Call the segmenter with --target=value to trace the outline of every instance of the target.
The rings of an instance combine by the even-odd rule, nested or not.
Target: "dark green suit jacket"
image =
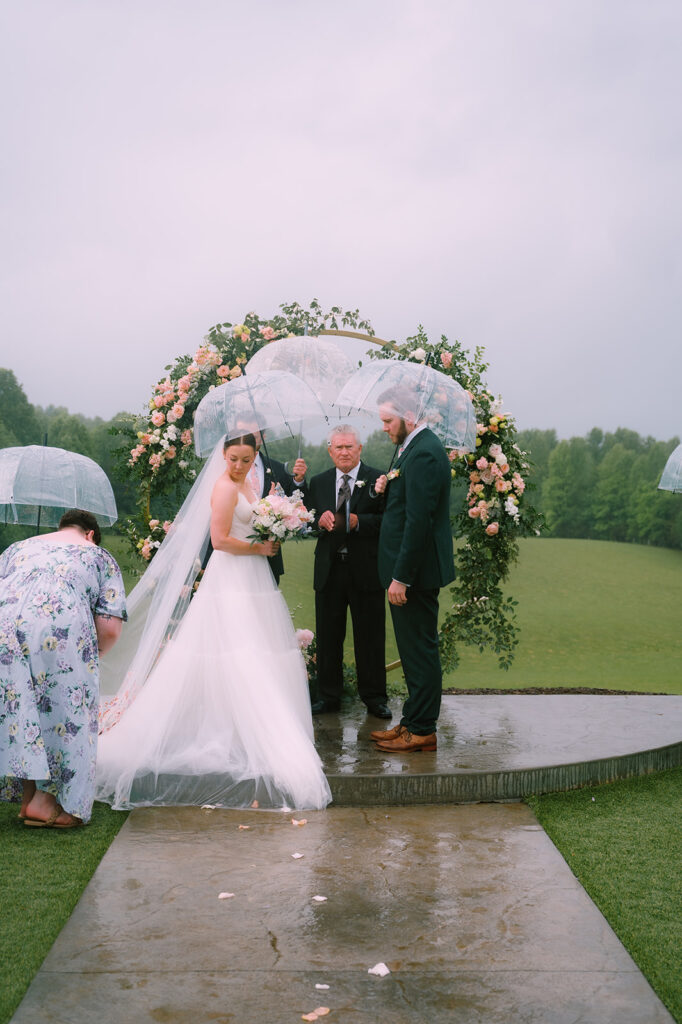
[[[449,509],[451,466],[443,445],[427,427],[413,438],[395,464],[399,475],[387,483],[385,509],[380,531],[378,565],[381,584],[387,589],[393,579],[418,589],[429,590],[439,589],[452,581],[455,576]]]

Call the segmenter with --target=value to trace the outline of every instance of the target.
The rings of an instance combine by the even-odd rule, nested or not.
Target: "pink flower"
[[[166,404],[166,398],[162,395],[156,395],[153,400],[155,406],[157,409]]]
[[[442,352],[441,355],[441,362],[444,368],[447,369],[451,367],[453,357],[451,352]]]
[[[190,428],[183,430],[180,436],[183,447],[187,447],[192,444],[192,432]]]
[[[176,403],[172,409],[173,414],[176,419],[180,419],[184,413],[185,408],[181,403]]]
[[[160,453],[155,453],[150,456],[149,460],[149,464],[152,468],[154,470],[158,469],[162,463],[163,459]]]
[[[222,365],[217,368],[217,374],[222,378],[228,377],[230,370],[229,366]]]
[[[500,478],[496,480],[495,485],[496,490],[501,493],[505,493],[510,490],[512,485],[510,481]]]
[[[481,457],[476,462],[476,468],[482,471],[488,467],[488,462],[485,457]]]
[[[241,367],[237,365],[230,370],[228,375],[231,380],[242,375]]]
[[[509,472],[509,465],[507,462],[503,462],[499,467],[500,473],[505,474]]]
[[[480,475],[477,471],[473,471],[469,473],[469,478],[471,482],[472,483],[477,483],[481,480]]]
[[[301,649],[306,649],[312,643],[314,636],[312,631],[305,629],[296,629],[296,637],[298,644]],[[269,330],[273,330],[270,327]]]
[[[270,325],[260,328],[260,333],[263,338],[267,341],[272,341],[275,337],[275,331]]]
[[[156,411],[151,415],[151,420],[154,425],[158,427],[162,425],[165,421],[165,416],[161,411]]]
[[[496,521],[487,525],[485,529],[486,535],[493,536],[497,534],[499,530],[499,525]]]
[[[483,483],[488,485],[492,484],[494,478],[494,474],[492,468],[488,468],[481,473],[481,479]]]
[[[525,483],[522,477],[518,473],[514,473],[512,480],[512,484],[515,490],[520,494],[524,493],[525,487]]]
[[[149,560],[151,555],[151,549],[148,537],[144,542],[140,550],[140,554],[145,560]]]
[[[163,526],[164,533],[166,533],[167,534],[170,529],[172,525],[172,521],[164,521]]]
[[[148,524],[150,529],[154,529],[159,526],[160,522],[158,519],[150,519],[149,524]]]
[[[468,510],[468,515],[472,518],[476,518],[480,516],[480,510],[477,505]]]
[[[166,458],[169,459],[174,459],[176,455],[176,448],[173,446],[171,446],[167,449],[166,454]]]

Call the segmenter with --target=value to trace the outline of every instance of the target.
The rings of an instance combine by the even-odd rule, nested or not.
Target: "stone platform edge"
[[[488,802],[518,801],[529,795],[569,790],[641,776],[682,766],[682,741],[658,748],[579,763],[520,769],[478,772],[468,771],[395,775],[347,775],[327,774],[334,805],[339,806],[365,806],[415,804],[454,804]]]

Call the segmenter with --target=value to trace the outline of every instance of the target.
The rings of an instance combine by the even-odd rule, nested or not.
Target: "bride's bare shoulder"
[[[211,505],[212,507],[217,503],[223,506],[234,506],[238,499],[239,490],[238,485],[231,480],[226,476],[221,476],[215,483],[211,496]]]

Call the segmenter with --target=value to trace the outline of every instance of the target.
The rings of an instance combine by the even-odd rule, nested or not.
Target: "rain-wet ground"
[[[532,1021],[544,1024],[658,1024],[672,1019],[526,806],[520,803],[386,805],[332,806],[325,811],[295,813],[188,808],[139,809],[132,814],[107,853],[13,1018],[16,1024],[45,1022],[121,1024],[229,1022],[291,1024],[318,1009],[330,1009],[317,1019],[331,1022],[510,1024]],[[375,751],[365,735],[378,724],[353,707],[316,722],[319,746],[332,781],[343,777],[396,779],[477,771],[513,772],[540,764],[565,764],[566,754],[610,758],[645,749],[680,748],[682,698],[566,698],[529,697],[543,707],[504,697],[446,698],[438,752],[391,760]],[[384,978],[367,973],[380,962],[390,971]]]

